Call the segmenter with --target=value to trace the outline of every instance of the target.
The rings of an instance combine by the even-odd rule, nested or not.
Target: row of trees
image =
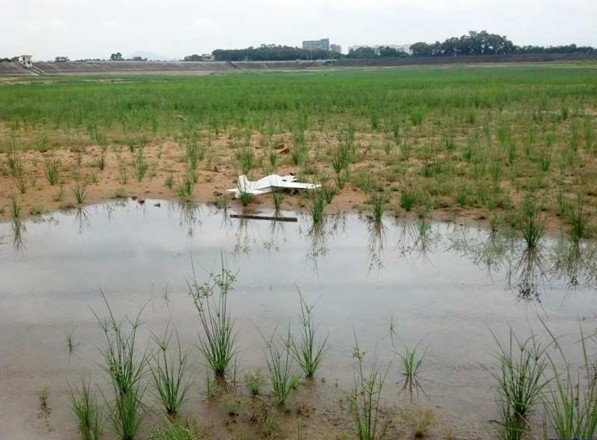
[[[546,47],[538,46],[516,46],[505,36],[501,36],[497,34],[491,34],[484,30],[480,32],[471,31],[466,35],[459,37],[451,37],[442,42],[437,41],[434,43],[417,42],[410,47],[413,56],[455,56],[488,55],[531,54],[551,53],[564,54],[588,54],[597,53],[596,49],[592,47],[579,47],[574,44],[559,46]]]
[[[137,56],[127,59],[126,60],[120,52],[115,52],[117,53],[112,53],[110,57],[110,61],[147,61],[147,58],[142,58],[144,57]]]
[[[254,61],[278,61],[301,60],[326,59],[331,59],[340,58],[342,55],[335,52],[322,50],[306,50],[299,48],[272,44],[268,45],[263,44],[258,48],[251,47],[244,49],[235,49],[231,50],[217,49],[212,52],[216,61],[243,61],[247,60]]]
[[[541,46],[517,46],[505,36],[484,31],[472,31],[459,37],[451,37],[442,42],[436,41],[435,43],[417,42],[410,46],[411,54],[389,47],[362,47],[350,50],[347,56],[329,51],[310,51],[294,47],[275,45],[262,45],[257,48],[251,47],[244,49],[224,50],[219,48],[213,52],[216,61],[277,61],[323,59],[339,59],[343,58],[356,59],[395,58],[414,56],[419,57],[442,56],[504,55],[517,54],[597,54],[597,49],[589,46],[576,46],[575,44],[545,47]],[[201,57],[197,55],[186,56],[184,61],[200,61]]]
[[[361,47],[354,49],[351,48],[346,58],[353,59],[362,59],[385,58],[396,58],[407,57],[410,55],[403,51],[393,48],[386,46],[382,46],[378,47]]]

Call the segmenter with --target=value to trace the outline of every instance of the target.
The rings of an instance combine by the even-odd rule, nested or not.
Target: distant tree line
[[[531,54],[540,54],[544,53],[557,54],[590,54],[597,53],[596,49],[592,47],[579,47],[574,44],[559,46],[541,47],[543,46],[516,46],[505,36],[489,33],[485,30],[480,32],[471,31],[466,35],[459,37],[451,37],[442,42],[437,41],[433,43],[418,42],[409,47],[413,56],[455,56],[488,55]]]
[[[341,54],[332,51],[318,50],[306,50],[299,48],[287,46],[269,44],[269,45],[263,44],[257,48],[251,47],[244,49],[234,49],[230,50],[216,49],[212,53],[216,61],[281,61],[302,60],[325,59],[333,59],[342,58]]]
[[[354,49],[350,48],[349,53],[344,57],[351,59],[362,59],[385,58],[398,58],[407,57],[410,55],[405,52],[391,47],[385,46],[381,46],[379,47],[361,47]]]
[[[112,53],[110,57],[110,61],[147,61],[147,58],[145,58],[138,56],[133,57],[128,59],[124,58],[122,54],[119,52],[115,52],[117,53]]]
[[[410,54],[394,48],[385,46],[373,47],[362,47],[351,49],[346,56],[335,52],[319,50],[312,51],[299,48],[272,44],[246,48],[229,50],[219,49],[212,51],[216,61],[278,61],[324,59],[366,59],[397,58],[413,56],[418,57],[445,56],[465,56],[527,54],[597,54],[597,49],[589,46],[577,46],[573,44],[547,47],[539,46],[517,46],[505,36],[484,31],[471,31],[460,37],[451,37],[442,42],[436,41],[435,43],[417,42],[410,46]],[[184,57],[184,61],[202,61],[202,56],[194,54]]]

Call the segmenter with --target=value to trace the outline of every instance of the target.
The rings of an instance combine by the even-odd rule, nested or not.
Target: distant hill
[[[168,61],[176,60],[176,57],[171,57],[161,54],[154,53],[149,51],[136,51],[125,57],[125,58],[130,59],[134,59],[132,58],[138,57],[149,60]]]

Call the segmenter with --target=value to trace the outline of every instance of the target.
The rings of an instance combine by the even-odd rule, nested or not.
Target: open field
[[[291,171],[307,181],[325,183],[329,211],[352,210],[371,212],[375,205],[398,215],[428,215],[445,218],[467,217],[517,225],[522,202],[532,196],[551,230],[580,231],[583,238],[594,234],[594,219],[597,213],[597,66],[596,62],[542,65],[443,66],[357,70],[334,69],[299,73],[224,75],[191,78],[159,76],[2,78],[0,86],[0,218],[9,218],[15,202],[24,216],[122,195],[228,203],[221,194],[243,173],[254,179],[271,172],[285,173]],[[282,208],[308,207],[313,202],[307,197],[285,197]],[[273,197],[251,202],[274,206]]]

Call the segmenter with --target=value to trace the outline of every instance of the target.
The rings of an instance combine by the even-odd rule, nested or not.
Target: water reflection
[[[18,251],[21,249],[24,243],[23,240],[23,235],[26,230],[26,226],[25,225],[20,218],[14,218],[11,224],[12,238],[14,248]]]
[[[270,250],[279,251],[281,243],[286,243],[286,237],[285,222],[277,220],[270,221],[269,229],[270,235],[268,240],[265,240],[263,244],[266,249]],[[276,218],[279,214],[279,212],[276,212]]]
[[[251,245],[255,242],[253,238],[253,230],[255,226],[255,220],[245,217],[240,217],[237,221],[238,227],[236,232],[234,235],[235,238],[233,252],[238,255],[239,254],[249,254],[251,249]]]
[[[422,260],[428,260],[428,254],[433,251],[433,245],[439,240],[439,236],[434,233],[431,222],[427,218],[423,217],[414,221],[410,221],[403,219],[396,219],[396,226],[398,233],[398,242],[397,247],[401,256],[412,255],[420,256]]]
[[[314,272],[318,273],[318,265],[319,259],[326,256],[329,250],[329,240],[335,236],[338,232],[345,232],[346,225],[346,221],[345,217],[339,214],[333,215],[325,215],[320,222],[313,222],[305,234],[309,240],[306,256],[307,261],[312,263]]]
[[[378,221],[370,220],[368,223],[369,238],[368,242],[369,266],[369,271],[374,268],[381,269],[384,267],[383,263],[384,247],[386,240],[386,236],[387,228],[382,221]]]
[[[540,302],[542,292],[555,280],[563,280],[569,288],[586,287],[593,287],[597,285],[597,252],[594,244],[575,242],[563,237],[554,242],[544,241],[539,247],[529,247],[510,231],[492,230],[487,234],[467,228],[460,228],[451,235],[449,249],[458,251],[478,265],[484,266],[491,276],[505,270],[507,286],[515,291],[520,299]]]
[[[82,233],[84,229],[89,229],[91,225],[90,217],[86,208],[80,207],[69,208],[61,210],[61,213],[66,216],[71,216],[74,218],[77,225],[77,230],[79,234],[83,234]],[[110,216],[107,217],[110,218]]]
[[[574,289],[581,287],[592,287],[597,286],[597,246],[586,243],[582,243],[561,237],[554,246],[552,259],[553,263],[553,270],[556,276],[567,280],[568,287]]]
[[[394,271],[386,271],[386,259],[390,258],[397,270],[408,268],[404,273],[425,273],[430,270],[408,261],[396,262],[406,256],[426,262],[433,260],[433,271],[440,267],[445,258],[457,260],[459,254],[477,265],[463,265],[463,271],[484,268],[492,280],[512,290],[521,300],[540,301],[547,292],[564,284],[570,289],[590,289],[597,286],[597,248],[594,242],[575,242],[565,237],[557,239],[545,237],[537,249],[529,249],[519,237],[509,230],[486,230],[431,222],[427,217],[411,221],[403,219],[379,222],[354,216],[328,215],[315,225],[307,215],[300,216],[297,223],[286,223],[272,214],[271,220],[257,220],[249,218],[230,218],[229,211],[192,204],[161,202],[162,210],[150,209],[153,202],[147,201],[145,207],[129,199],[89,208],[73,208],[56,215],[6,223],[2,232],[15,250],[20,250],[26,240],[27,252],[34,254],[40,238],[51,240],[53,236],[65,236],[86,233],[84,244],[97,239],[97,252],[111,253],[119,246],[131,242],[138,244],[148,236],[149,252],[141,254],[147,260],[166,250],[184,254],[189,243],[187,236],[194,236],[193,245],[232,250],[236,254],[274,252],[298,267],[301,262],[307,261],[315,274],[326,276],[328,272],[344,266],[357,273],[378,269],[378,280],[390,277]],[[48,231],[35,223],[56,223],[62,224]],[[198,224],[205,228],[206,234],[195,234]],[[101,240],[93,234],[104,230]],[[340,234],[347,234],[338,240]],[[127,248],[126,252],[136,253]],[[387,246],[389,236],[391,245]]]
[[[540,292],[539,288],[541,281],[548,281],[547,277],[549,272],[545,264],[545,259],[543,254],[538,247],[526,247],[522,252],[518,261],[513,266],[509,267],[508,274],[508,287],[517,289],[518,297],[523,300],[534,300],[541,302]]]
[[[179,225],[187,229],[187,237],[193,237],[195,230],[196,226],[201,224],[199,217],[200,206],[194,203],[186,202],[180,202],[176,203],[169,203],[168,206],[169,213],[175,212],[179,214]]]

